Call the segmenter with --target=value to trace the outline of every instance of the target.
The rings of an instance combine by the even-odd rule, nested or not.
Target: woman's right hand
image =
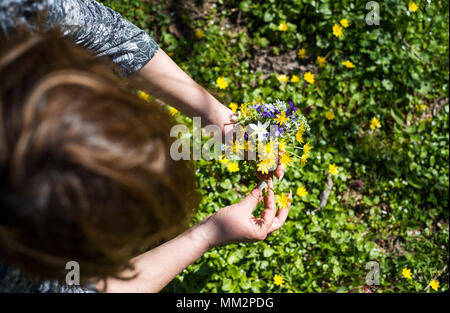
[[[286,220],[290,209],[290,203],[286,209],[281,208],[277,211],[272,178],[268,178],[267,182],[262,182],[256,187],[240,202],[223,208],[214,214],[206,218],[201,222],[207,231],[204,232],[205,240],[208,240],[210,248],[227,243],[238,242],[249,242],[263,240],[271,233],[281,228]],[[264,199],[265,207],[260,217],[254,217],[252,213],[259,202]],[[266,189],[266,196],[263,195],[263,189]],[[292,193],[288,196],[292,199]]]

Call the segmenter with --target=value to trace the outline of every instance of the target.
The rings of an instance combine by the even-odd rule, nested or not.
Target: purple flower
[[[287,111],[287,116],[290,116],[291,115],[298,110],[294,105],[292,101],[289,102],[290,107]]]

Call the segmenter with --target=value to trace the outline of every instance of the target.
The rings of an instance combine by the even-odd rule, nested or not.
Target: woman
[[[0,291],[132,291],[155,292],[161,289],[183,269],[212,247],[230,242],[262,240],[270,233],[281,227],[288,215],[288,210],[276,210],[271,179],[257,187],[239,203],[222,209],[171,240],[166,241],[185,228],[198,202],[192,170],[185,163],[175,162],[169,157],[171,123],[158,106],[141,101],[126,89],[118,87],[124,84],[108,70],[113,64],[104,64],[85,51],[60,38],[56,33],[24,38],[15,37],[8,48],[3,40],[0,62],[0,259],[3,264],[0,273]],[[79,262],[83,287],[70,288],[61,284],[67,272],[65,266],[68,261]],[[260,218],[254,218],[251,213],[262,198],[266,207]],[[202,89],[191,84],[193,96]],[[263,197],[262,190],[266,187],[267,194]]]

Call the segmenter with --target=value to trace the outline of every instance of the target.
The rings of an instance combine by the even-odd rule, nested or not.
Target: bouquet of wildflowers
[[[244,155],[247,160],[254,161],[257,169],[263,174],[265,174],[276,169],[279,163],[286,168],[291,164],[294,158],[299,158],[302,167],[306,164],[311,149],[309,141],[305,143],[304,137],[310,129],[306,119],[294,105],[292,101],[287,104],[285,101],[277,100],[273,103],[263,103],[256,101],[242,104],[239,109],[237,104],[233,103],[229,105],[235,113],[238,127],[236,136],[223,147],[226,155],[221,157],[221,162],[228,165],[228,171],[233,172],[239,170],[237,160],[242,160]]]

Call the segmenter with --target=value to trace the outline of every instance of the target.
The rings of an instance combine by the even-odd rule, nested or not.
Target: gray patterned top
[[[116,63],[120,65],[125,74],[131,74],[138,71],[155,55],[159,48],[158,44],[143,30],[134,25],[113,10],[94,0],[0,0],[0,30],[7,34],[19,23],[27,25],[32,31],[36,26],[32,19],[39,12],[48,12],[45,26],[50,28],[57,25],[61,25],[64,36],[85,47],[99,56],[108,56]]]
[[[32,31],[37,29],[32,17],[38,13],[47,11],[45,27],[61,26],[64,36],[85,47],[99,56],[108,56],[123,69],[125,74],[131,74],[138,71],[155,55],[159,48],[158,44],[145,32],[120,16],[120,14],[94,0],[0,0],[0,31],[7,35],[19,24],[27,25]],[[0,292],[97,292],[93,286],[67,286],[51,281],[42,282],[13,267],[0,264]]]

